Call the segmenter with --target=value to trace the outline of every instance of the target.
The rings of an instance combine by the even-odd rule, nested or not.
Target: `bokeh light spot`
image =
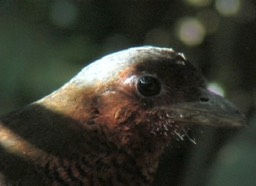
[[[198,19],[192,18],[188,17],[190,18],[184,18],[178,22],[176,29],[177,29],[177,34],[179,39],[185,44],[189,46],[193,46],[201,44],[203,42],[205,35],[205,29],[203,25]]]
[[[212,0],[184,0],[185,2],[189,4],[194,6],[201,7],[207,6],[211,4]]]
[[[228,16],[233,16],[239,13],[241,5],[241,4],[240,0],[216,0],[215,3],[215,7],[221,15]]]
[[[76,21],[78,13],[77,8],[71,1],[63,0],[56,0],[52,5],[50,12],[50,18],[53,24],[54,24],[60,27],[68,27],[72,25]]]

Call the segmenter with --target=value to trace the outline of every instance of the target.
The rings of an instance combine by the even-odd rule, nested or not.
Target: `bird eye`
[[[154,77],[150,76],[144,76],[140,77],[137,84],[137,88],[140,94],[142,94],[144,96],[152,96],[156,95],[160,93],[161,87],[159,80]]]

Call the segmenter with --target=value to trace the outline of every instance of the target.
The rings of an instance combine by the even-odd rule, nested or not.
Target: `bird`
[[[107,55],[85,67],[67,83],[49,95],[22,108],[4,115],[0,119],[0,185],[6,186],[13,185],[48,185],[57,186],[61,185],[114,186],[149,186],[153,183],[161,156],[168,145],[186,135],[188,130],[196,126],[200,126],[240,128],[246,125],[245,117],[231,102],[207,89],[206,82],[199,70],[187,60],[184,54],[177,52],[172,49],[153,46],[141,46],[131,48]]]

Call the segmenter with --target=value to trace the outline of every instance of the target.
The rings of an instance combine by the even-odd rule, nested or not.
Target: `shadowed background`
[[[7,1],[3,0],[0,4],[0,75],[1,79],[0,104],[0,115],[19,108],[48,94],[62,85],[66,82],[87,64],[109,53],[135,46],[150,45],[165,47],[171,47],[178,51],[185,53],[187,58],[194,64],[200,68],[207,79],[210,89],[224,96],[235,104],[248,118],[249,128],[242,130],[238,135],[222,148],[206,184],[212,186],[242,185],[246,186],[255,185],[256,181],[256,114],[255,110],[256,100],[256,47],[255,43],[256,35],[256,3],[252,0],[176,0],[170,1],[166,0],[153,0],[111,1],[76,0],[71,1],[65,0],[31,0],[17,1],[11,0]],[[193,176],[186,176],[183,185],[193,185]],[[190,172],[198,172],[199,167],[190,168]]]

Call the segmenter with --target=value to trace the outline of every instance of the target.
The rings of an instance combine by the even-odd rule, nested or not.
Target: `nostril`
[[[202,102],[208,102],[210,99],[207,97],[201,97],[200,100]]]

